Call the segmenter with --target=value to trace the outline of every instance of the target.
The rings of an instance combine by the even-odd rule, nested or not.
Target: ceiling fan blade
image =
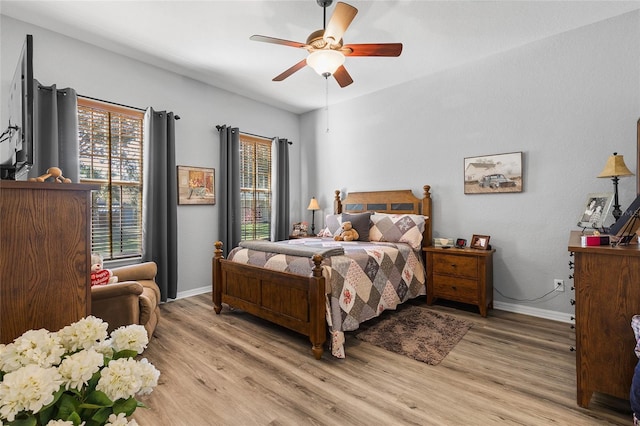
[[[372,56],[395,57],[400,56],[403,47],[402,43],[373,43],[369,44],[349,44],[344,46],[341,50],[345,56]]]
[[[342,65],[332,74],[340,86],[340,87],[344,88],[354,82],[350,75],[347,71],[345,67]]]
[[[281,81],[285,79],[294,73],[306,66],[306,58],[305,58],[282,73],[275,77],[272,81]]]
[[[293,47],[304,48],[306,44],[294,41],[286,40],[267,36],[257,35],[251,35],[250,40],[263,42],[282,45]]]
[[[331,18],[325,29],[323,37],[329,44],[337,44],[342,39],[343,35],[353,20],[358,11],[355,7],[342,2],[338,2]]]

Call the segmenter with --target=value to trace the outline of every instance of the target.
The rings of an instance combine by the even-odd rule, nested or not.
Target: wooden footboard
[[[271,322],[308,336],[311,342],[313,355],[317,359],[321,358],[326,337],[325,300],[325,279],[322,275],[322,255],[313,255],[314,266],[311,278],[289,273],[270,270],[249,265],[236,263],[222,258],[222,242],[218,241],[215,245],[215,251],[212,263],[213,291],[212,297],[215,311],[218,315],[224,303]]]

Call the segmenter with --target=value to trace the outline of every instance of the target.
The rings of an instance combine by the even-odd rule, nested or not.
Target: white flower
[[[6,374],[0,384],[0,417],[11,421],[15,420],[15,416],[22,411],[29,411],[35,414],[39,412],[44,406],[53,402],[55,392],[59,389],[62,382],[61,377],[56,368],[45,368],[32,364],[23,367],[13,372]]]
[[[145,357],[137,363],[137,371],[141,381],[141,385],[138,394],[144,395],[152,392],[154,387],[157,386],[160,373]]]
[[[94,345],[92,349],[101,354],[110,358],[112,358],[114,354],[114,351],[111,345],[111,339],[109,339],[102,341],[98,342]]]
[[[129,358],[123,358],[110,361],[107,367],[103,368],[96,389],[105,393],[110,400],[115,401],[119,399],[127,399],[135,395],[139,390],[142,384],[140,377],[136,373],[136,369],[137,361]]]
[[[149,394],[157,384],[160,373],[147,359],[137,361],[131,357],[134,353],[141,353],[148,344],[148,336],[143,326],[134,325],[120,328],[107,340],[107,324],[95,317],[87,317],[53,334],[44,329],[28,331],[8,345],[0,344],[0,425],[15,421],[22,422],[22,415],[29,415],[29,421],[37,421],[35,417],[46,406],[53,405],[55,396],[64,393],[55,404],[57,408],[75,406],[81,403],[87,392],[102,391],[112,401],[134,398],[136,394]],[[106,401],[86,404],[75,414],[83,426],[99,412],[101,417],[110,413],[107,426],[138,426],[135,420],[129,421],[124,413],[113,414],[115,408]],[[46,426],[74,426],[72,421],[50,420]],[[115,352],[128,351],[118,354],[124,358],[114,359]]]
[[[0,351],[0,371],[7,372],[11,372],[16,370],[23,366],[31,364],[46,368],[59,364],[60,361],[65,352],[57,335],[44,329],[37,330],[29,330],[9,344],[2,347]]]
[[[88,349],[94,346],[98,342],[105,340],[107,337],[107,332],[108,324],[101,319],[91,316],[89,316],[63,328],[57,333],[60,337],[63,345],[68,352],[75,352],[80,349]]]
[[[104,359],[103,355],[90,348],[89,350],[78,352],[64,359],[58,369],[64,381],[65,389],[75,389],[80,391],[84,385],[88,383],[94,373],[96,373],[104,364]]]
[[[147,346],[148,342],[148,336],[145,328],[140,325],[131,325],[124,327],[120,327],[112,332],[111,337],[113,349],[117,352],[124,350],[131,350],[137,352],[138,354],[142,353]]]
[[[108,421],[105,426],[138,426],[138,423],[134,420],[128,421],[124,414],[125,413],[121,413],[116,416],[115,414],[111,414],[108,419]]]

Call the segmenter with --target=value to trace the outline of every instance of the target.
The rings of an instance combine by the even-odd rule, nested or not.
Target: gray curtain
[[[272,150],[272,165],[273,169],[272,178],[272,196],[271,241],[279,241],[288,239],[290,222],[290,216],[289,207],[290,203],[289,164],[289,140],[277,137],[273,139]]]
[[[158,111],[148,108],[145,114],[145,138],[144,142],[143,165],[144,174],[143,181],[143,248],[142,261],[154,261],[158,267],[158,272],[156,280],[161,292],[161,301],[177,298],[177,183],[175,153],[175,118],[172,112]]]
[[[241,239],[240,178],[240,133],[238,128],[232,128],[225,125],[217,126],[219,132],[220,146],[220,181],[218,202],[220,203],[219,224],[219,240],[223,242],[223,253],[225,257],[232,248],[237,246]]]
[[[75,89],[67,88],[58,90],[56,85],[48,86],[41,85],[38,81],[34,79],[34,115],[33,119],[34,135],[34,164],[27,177],[37,177],[45,173],[49,167],[59,167],[65,177],[70,179],[75,183],[79,182],[79,143],[78,128],[77,95]]]

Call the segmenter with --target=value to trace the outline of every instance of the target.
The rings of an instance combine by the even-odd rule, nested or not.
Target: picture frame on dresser
[[[613,202],[614,196],[613,192],[607,192],[605,193],[592,193],[588,194],[583,208],[577,222],[577,226],[581,228],[586,228],[599,229],[603,227],[603,221],[607,218]]]
[[[491,236],[484,235],[480,235],[474,234],[472,237],[470,245],[471,248],[483,250],[488,250],[490,247],[489,243],[490,237]]]

